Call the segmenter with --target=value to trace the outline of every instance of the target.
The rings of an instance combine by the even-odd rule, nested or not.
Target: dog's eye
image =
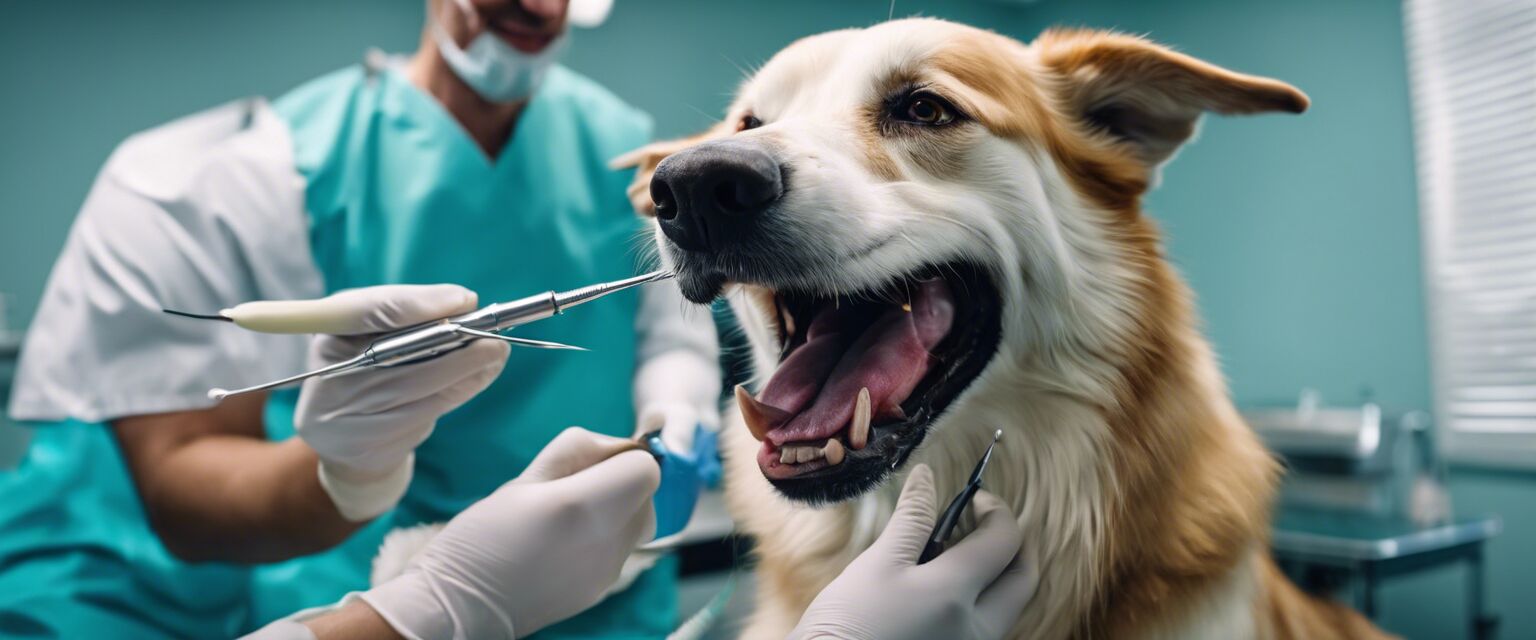
[[[736,132],[739,132],[757,128],[763,125],[761,120],[751,114],[745,114],[737,124]]]
[[[955,119],[955,109],[943,99],[931,93],[923,92],[915,92],[907,96],[897,104],[892,114],[895,119],[914,124],[936,126],[948,124]]]

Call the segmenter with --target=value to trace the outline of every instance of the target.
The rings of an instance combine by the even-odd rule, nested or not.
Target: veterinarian
[[[336,606],[314,609],[274,622],[245,640],[324,640],[356,638],[510,638],[524,636],[593,604],[616,577],[629,550],[650,537],[656,522],[649,501],[659,481],[656,464],[629,441],[572,428],[555,439],[519,477],[455,517],[427,546],[406,572],[362,594],[350,594]],[[1023,535],[1010,508],[990,493],[979,493],[974,504],[977,528],[942,555],[923,565],[916,564],[937,516],[939,502],[929,467],[919,464],[910,474],[892,518],[881,536],[812,602],[790,637],[859,640],[995,639],[1005,637],[1036,590],[1038,567],[1017,557]]]
[[[715,427],[718,380],[713,329],[706,313],[685,315],[675,288],[659,286],[606,299],[521,334],[588,347],[590,353],[515,350],[484,341],[432,362],[308,384],[301,389],[211,403],[204,394],[211,386],[238,387],[293,373],[356,345],[367,336],[306,338],[251,334],[229,325],[172,318],[161,307],[216,311],[248,300],[315,298],[342,290],[398,283],[454,283],[461,286],[367,289],[361,294],[380,311],[354,329],[364,335],[469,310],[478,303],[632,275],[640,266],[633,247],[639,223],[624,192],[630,176],[607,169],[607,160],[648,142],[650,120],[593,82],[556,64],[569,24],[601,21],[585,2],[559,0],[430,0],[420,48],[408,57],[370,56],[367,62],[314,80],[272,101],[250,99],[203,112],[133,136],[112,153],[89,195],[55,266],[19,365],[10,413],[37,426],[27,459],[0,481],[0,634],[82,638],[228,637],[368,587],[370,562],[388,531],[448,519],[517,475],[568,424],[620,436],[661,426],[673,448],[689,446],[699,424]],[[667,559],[586,613],[546,629],[546,637],[661,636],[673,627],[676,567]]]

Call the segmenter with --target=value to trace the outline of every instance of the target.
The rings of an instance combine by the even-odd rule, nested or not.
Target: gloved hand
[[[705,417],[698,408],[688,402],[650,402],[638,409],[636,435],[660,430],[665,444],[670,451],[688,452],[693,450],[696,432],[704,426]],[[717,422],[718,416],[711,416]]]
[[[920,464],[910,473],[891,521],[878,539],[814,599],[790,637],[798,640],[829,637],[844,640],[890,640],[935,638],[996,639],[1007,634],[1034,593],[1038,579],[1036,566],[1017,556],[1024,536],[1007,504],[985,490],[978,493],[972,503],[978,522],[977,529],[925,565],[915,564],[933,529],[939,507],[930,468]]]
[[[452,519],[403,574],[361,596],[401,634],[415,639],[506,639],[525,636],[594,605],[617,576],[625,558],[654,532],[651,496],[660,482],[657,463],[633,442],[573,428],[562,433],[535,458],[524,473]]]
[[[344,518],[364,522],[393,507],[404,493],[412,475],[414,450],[430,435],[438,419],[485,389],[500,374],[509,352],[507,344],[481,339],[437,358],[394,367],[375,368],[332,378],[310,378],[302,387],[295,413],[296,434],[320,455],[319,479]],[[314,368],[356,356],[381,334],[475,309],[477,298],[472,291],[453,285],[387,285],[344,291],[320,300],[289,304],[284,317],[262,320],[291,327],[308,322],[338,335],[321,335],[312,342],[309,359]]]

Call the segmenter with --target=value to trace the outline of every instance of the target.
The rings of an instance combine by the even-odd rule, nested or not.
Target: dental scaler
[[[981,477],[1002,434],[1002,429],[996,429],[992,439],[974,469],[966,485],[953,500],[941,515],[925,546],[920,555],[917,564],[925,564],[942,553],[963,512],[981,488]]]
[[[553,317],[573,307],[634,287],[672,277],[670,272],[658,271],[626,279],[596,284],[562,292],[548,291],[512,301],[492,304],[466,314],[414,327],[381,337],[355,357],[314,370],[263,384],[235,390],[211,389],[208,394],[211,399],[220,400],[227,397],[286,386],[313,377],[345,374],[366,368],[398,365],[429,358],[453,350],[477,339],[496,339],[518,346],[551,349],[584,349],[563,344],[502,335],[498,332]],[[228,321],[244,326],[244,322],[229,316],[260,315],[227,312],[216,315],[195,314],[165,309],[167,313],[195,318]],[[254,302],[246,305],[282,305],[291,303],[279,302]],[[272,331],[266,327],[252,326],[247,328]]]

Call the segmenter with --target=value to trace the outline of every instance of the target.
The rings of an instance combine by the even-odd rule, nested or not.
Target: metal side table
[[[1350,582],[1358,584],[1357,595],[1361,613],[1374,620],[1378,613],[1377,590],[1383,580],[1429,568],[1464,562],[1468,569],[1466,585],[1469,637],[1484,640],[1494,637],[1499,617],[1485,610],[1484,544],[1502,531],[1502,520],[1496,515],[1455,518],[1445,523],[1423,526],[1399,519],[1347,513],[1293,510],[1283,510],[1277,514],[1272,539],[1273,552],[1279,566],[1309,592],[1320,593]]]

